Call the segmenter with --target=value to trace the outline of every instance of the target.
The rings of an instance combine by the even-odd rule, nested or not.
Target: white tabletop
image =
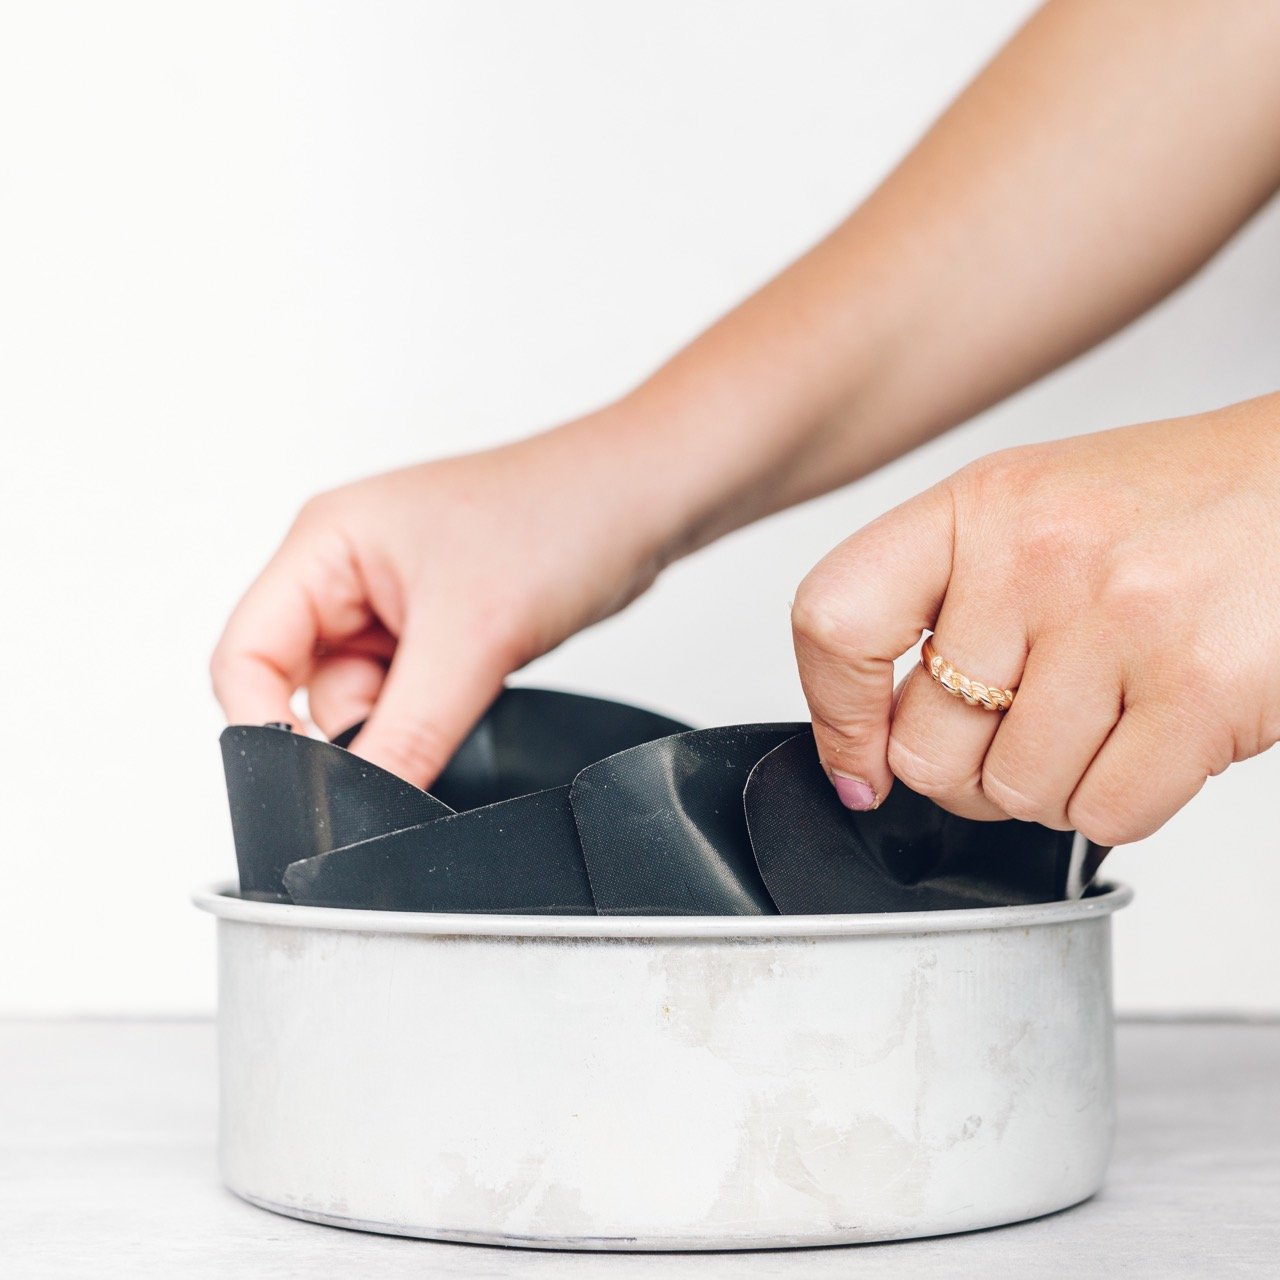
[[[298,1222],[245,1205],[220,1186],[216,1172],[214,1032],[208,1022],[0,1022],[0,1275],[53,1280],[63,1277],[308,1277],[639,1277],[826,1277],[984,1277],[1212,1277],[1280,1275],[1280,1024],[1123,1024],[1119,1029],[1119,1131],[1113,1163],[1104,1192],[1085,1205],[1034,1222],[961,1236],[848,1248],[747,1254],[623,1255],[541,1253],[380,1237]]]

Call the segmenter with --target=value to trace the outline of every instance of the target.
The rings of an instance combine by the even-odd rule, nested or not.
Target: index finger
[[[319,639],[315,613],[303,583],[273,560],[254,582],[232,612],[212,656],[209,668],[214,692],[230,723],[254,724],[294,721],[291,698],[309,671]]]
[[[798,590],[792,615],[794,641],[801,682],[811,711],[819,755],[844,805],[860,811],[876,807],[887,795],[894,781],[886,761],[893,699],[893,665],[936,622],[950,577],[954,538],[954,516],[950,493],[940,485],[884,515],[840,544],[811,571]]]
[[[212,657],[210,668],[215,694],[232,723],[289,722],[295,718],[289,702],[294,692],[309,679],[319,645],[360,635],[375,619],[356,552],[340,531],[300,520],[234,610]]]

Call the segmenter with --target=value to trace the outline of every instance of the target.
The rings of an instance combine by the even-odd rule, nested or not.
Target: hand
[[[308,501],[279,550],[235,610],[213,655],[211,671],[216,694],[230,720],[245,723],[298,722],[289,702],[297,689],[307,688],[312,719],[328,737],[359,720],[368,720],[351,749],[419,786],[429,785],[510,673],[587,625],[616,611],[646,587],[660,569],[657,504],[627,488],[627,445],[613,435],[616,420],[609,413],[494,451],[420,465],[349,485]]]
[[[846,806],[866,810],[883,800],[895,776],[953,812],[975,818],[1013,817],[1077,830],[1103,846],[1147,837],[1198,792],[1206,778],[1275,744],[1280,728],[1280,394],[1201,416],[1133,427],[989,456],[883,517],[836,548],[806,577],[793,606],[795,645],[821,757]],[[991,713],[950,696],[919,666],[907,677],[894,704],[892,663],[928,630],[934,629],[936,650],[970,678],[1019,691],[1008,712]]]

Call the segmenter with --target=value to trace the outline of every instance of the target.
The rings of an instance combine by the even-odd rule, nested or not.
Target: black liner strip
[[[898,783],[879,810],[859,815],[843,809],[821,770],[810,730],[804,725],[746,725],[696,731],[664,716],[604,700],[537,689],[511,689],[499,696],[428,794],[345,751],[358,725],[330,745],[271,727],[231,727],[222,737],[242,895],[309,905],[392,910],[531,914],[750,915],[911,911],[1061,900],[1076,877],[1091,878],[1106,851],[1090,846],[1072,867],[1073,835],[1021,822],[979,823],[953,817]]]
[[[584,769],[571,784],[571,803],[598,913],[602,915],[772,915],[778,913],[757,868],[743,808],[743,792],[748,777],[762,755],[795,734],[800,725],[728,727],[689,732],[625,751]]]
[[[288,865],[394,830],[435,820],[454,811],[442,801],[339,747],[274,727],[230,726],[220,738],[242,897],[273,901],[290,900],[281,881]]]
[[[744,798],[748,825],[760,871],[776,906],[782,914],[811,914],[918,911],[1035,903],[1064,898],[1074,834],[1019,821],[981,822],[954,816],[898,782],[877,810],[853,815],[843,807],[821,768],[812,732],[807,730],[765,754],[750,774]]]
[[[300,904],[374,909],[474,913],[593,915],[595,910],[565,786],[511,799],[296,862],[285,872],[284,882],[292,901]]]
[[[429,794],[345,751],[362,726],[353,725],[329,744],[274,728],[232,727],[221,737],[243,896],[316,905],[400,910],[548,914],[596,913],[569,803],[569,784],[584,767],[627,748],[688,731],[686,724],[637,707],[575,694],[517,687],[503,691],[457,752]]]
[[[432,793],[460,812],[554,787],[569,786],[584,768],[626,749],[688,731],[688,724],[640,708],[597,698],[533,688],[513,688],[502,693],[432,788]]]

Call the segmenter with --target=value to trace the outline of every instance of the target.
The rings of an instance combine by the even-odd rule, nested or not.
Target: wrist
[[[667,564],[741,527],[851,481],[892,456],[861,408],[875,362],[854,344],[832,344],[830,332],[795,337],[786,331],[784,317],[771,317],[763,306],[764,318],[782,321],[772,331],[752,323],[740,308],[613,406],[613,430],[631,459],[636,479],[652,491],[644,497],[661,539],[659,555]]]
[[[877,272],[835,243],[820,247],[726,316],[620,400],[542,436],[598,495],[607,493],[611,509],[605,518],[625,521],[633,553],[661,567],[739,527],[857,479],[918,443],[910,408],[894,390],[903,347]]]

